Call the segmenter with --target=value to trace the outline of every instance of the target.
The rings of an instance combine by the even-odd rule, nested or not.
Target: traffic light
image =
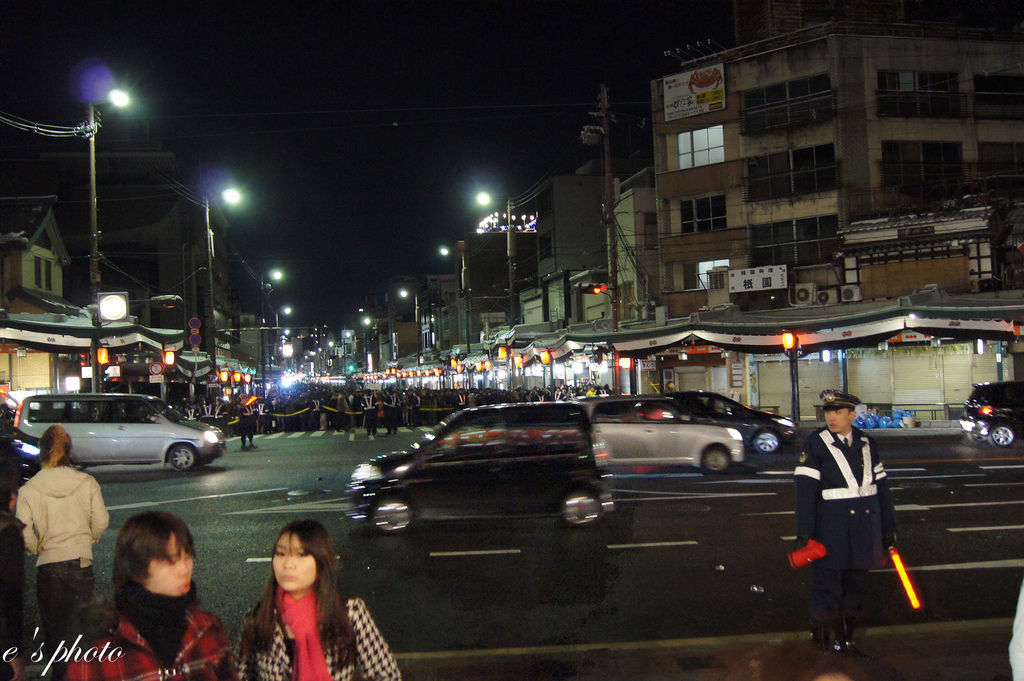
[[[99,365],[105,365],[109,364],[110,357],[108,348],[103,347],[97,348],[96,356],[96,360]]]
[[[588,292],[593,295],[598,295],[608,290],[608,286],[605,284],[594,284],[589,287]]]

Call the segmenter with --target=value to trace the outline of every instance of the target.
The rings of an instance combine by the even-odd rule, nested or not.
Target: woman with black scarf
[[[148,678],[170,681],[235,681],[237,677],[230,644],[217,618],[199,609],[192,574],[194,562],[194,543],[189,529],[180,518],[165,512],[147,512],[132,517],[122,526],[116,541],[113,564],[116,612],[101,604],[86,615],[106,632],[90,645],[111,652],[88,661],[71,662],[68,667],[66,681],[119,681]]]

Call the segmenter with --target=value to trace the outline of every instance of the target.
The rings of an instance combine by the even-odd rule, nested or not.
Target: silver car
[[[742,435],[736,428],[691,423],[689,416],[681,413],[670,400],[653,396],[616,396],[583,399],[578,401],[585,408],[592,422],[595,443],[604,443],[605,464],[688,464],[698,466],[708,472],[724,472],[732,462],[742,462],[744,458],[744,445]]]

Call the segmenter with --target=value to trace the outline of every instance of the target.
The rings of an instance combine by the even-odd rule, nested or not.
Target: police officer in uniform
[[[874,440],[853,425],[858,397],[847,393],[827,389],[820,394],[827,425],[807,437],[795,472],[797,548],[801,548],[812,538],[826,546],[827,555],[814,563],[813,585],[809,609],[813,642],[824,651],[860,654],[853,642],[854,626],[863,602],[867,571],[886,565],[887,549],[895,544],[895,512],[884,469]]]

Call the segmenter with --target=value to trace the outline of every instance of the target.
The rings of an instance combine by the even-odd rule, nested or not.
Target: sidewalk
[[[765,667],[773,661],[795,677],[801,662],[812,665],[819,663],[822,655],[811,648],[806,632],[784,632],[772,634],[627,643],[402,654],[398,658],[405,681],[752,681],[761,677],[749,669],[753,658]],[[1007,648],[1011,634],[1011,618],[972,621],[931,623],[866,629],[858,637],[860,648],[872,658],[864,663],[880,680],[931,681],[1010,681],[1010,671]],[[830,656],[828,662],[849,663],[847,656]]]

